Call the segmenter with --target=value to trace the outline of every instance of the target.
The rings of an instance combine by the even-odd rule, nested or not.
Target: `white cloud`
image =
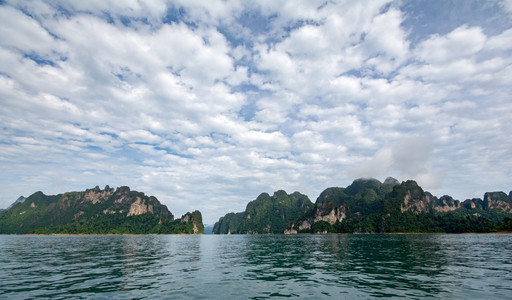
[[[444,63],[455,60],[458,60],[473,56],[483,48],[486,40],[486,36],[483,33],[481,28],[475,27],[469,28],[466,26],[462,26],[444,36],[434,35],[427,40],[421,43],[417,48],[417,56],[427,62],[436,63]]]
[[[512,14],[512,1],[510,0],[503,0],[502,3],[502,5],[505,10],[506,11],[510,14]]]
[[[380,72],[384,73],[388,73],[394,70],[409,58],[409,43],[405,38],[406,34],[400,26],[402,19],[401,12],[395,9],[389,9],[386,13],[378,15],[374,18],[361,46],[368,57],[366,63],[370,65]]]
[[[512,29],[509,29],[496,36],[490,37],[487,41],[485,46],[486,50],[497,50],[499,51],[508,50],[512,49]]]
[[[131,142],[155,143],[159,142],[162,140],[160,136],[155,135],[148,131],[144,130],[135,130],[131,131],[124,131],[119,133],[119,137],[126,140],[126,141]]]
[[[457,25],[426,36],[402,26],[409,13],[395,1],[274,2],[213,1],[205,2],[176,1],[172,3],[131,1],[27,2],[8,1],[0,6],[0,94],[0,164],[5,172],[0,187],[8,192],[0,198],[1,207],[7,207],[16,197],[40,190],[51,193],[83,189],[98,185],[127,185],[158,197],[177,215],[199,208],[209,224],[228,211],[239,211],[260,193],[283,189],[307,193],[313,200],[325,187],[348,185],[357,176],[412,178],[441,194],[466,195],[469,184],[477,197],[487,190],[508,188],[512,157],[509,139],[512,85],[511,28],[491,35],[485,24]],[[409,40],[412,35],[420,37],[414,43]]]
[[[42,58],[50,54],[52,47],[56,45],[56,40],[35,20],[18,10],[11,7],[2,5],[0,8],[0,36],[2,36],[0,43],[3,47],[32,54],[35,53],[42,53]]]
[[[248,146],[252,148],[258,149],[270,150],[287,150],[289,143],[287,139],[282,133],[278,132],[268,132],[255,131],[251,130],[251,131],[241,133],[237,138],[240,144]]]

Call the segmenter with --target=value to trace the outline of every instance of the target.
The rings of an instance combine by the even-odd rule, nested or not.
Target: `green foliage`
[[[476,216],[480,216],[489,220],[497,224],[502,222],[506,218],[512,215],[503,210],[497,209],[486,209],[482,208],[470,209],[463,207],[449,213],[457,217]]]
[[[181,234],[179,233],[194,234],[192,222],[183,222],[179,219],[174,221],[170,220],[160,220],[156,215],[147,214],[132,216],[126,216],[122,214],[113,214],[109,215],[101,215],[91,219],[71,223],[63,225],[45,227],[36,229],[28,233],[43,234]]]
[[[263,193],[258,196],[256,200],[249,202],[244,212],[235,214],[230,213],[221,218],[214,226],[213,233],[216,234],[239,233],[282,233],[287,225],[291,222],[296,219],[309,209],[313,207],[313,204],[306,195],[296,192],[292,194],[287,194],[284,190],[276,191],[272,197],[268,193]]]
[[[493,232],[497,230],[507,230],[505,226],[512,226],[512,223],[503,223],[503,227],[497,226],[487,218],[472,216],[458,217],[451,213],[445,214],[435,214],[431,213],[417,214],[408,212],[401,214],[388,215],[376,214],[367,216],[360,220],[352,219],[346,219],[341,222],[337,222],[333,225],[334,232],[341,233],[468,233]]]
[[[61,195],[51,196],[47,196],[40,192],[36,192],[25,200],[23,203],[19,203],[11,208],[0,213],[0,234],[13,233],[30,233],[38,227],[51,225],[55,216],[50,214],[49,218],[45,218],[48,213],[54,210],[57,202]]]
[[[394,187],[396,180],[388,178],[385,185],[374,179],[358,179],[346,188],[329,188],[322,192],[316,201],[317,207],[332,209],[331,207],[338,207],[344,204],[348,216],[355,216],[368,215],[379,211],[382,207],[383,201],[385,197]],[[328,203],[333,203],[330,205],[325,205]],[[318,205],[324,203],[320,206]]]
[[[37,192],[30,196],[22,203],[18,204],[7,210],[0,213],[0,234],[26,234],[30,233],[43,234],[116,234],[179,233],[204,233],[204,228],[200,212],[196,211],[185,215],[186,220],[174,220],[173,216],[168,210],[166,206],[161,204],[155,197],[149,197],[140,192],[132,191],[127,187],[121,187],[114,191],[107,186],[103,191],[97,188],[80,192],[71,192],[60,195],[52,196],[45,195],[41,192]],[[146,208],[148,212],[129,215],[130,208],[136,201],[141,209]]]
[[[436,216],[436,225],[446,233],[467,233],[474,232],[472,233],[491,232],[496,231],[496,225],[488,219],[484,217],[478,216],[472,216],[458,217],[451,213]]]
[[[202,219],[202,214],[197,210],[196,210],[191,213],[191,221],[188,223],[192,222],[192,227],[195,223],[197,228],[199,234],[204,234],[205,229],[204,226]]]
[[[505,231],[512,232],[512,219],[511,217],[507,217],[497,226],[497,230],[500,231]]]
[[[313,225],[312,230],[313,233],[334,233],[335,231],[334,226],[329,223],[325,221],[318,221]]]
[[[316,201],[316,205],[317,204],[324,202],[332,202],[333,204],[338,206],[343,204],[348,196],[344,193],[345,189],[346,188],[332,187],[324,190],[319,196]]]
[[[241,212],[239,213],[229,213],[219,219],[219,221],[215,223],[212,232],[214,234],[221,234],[236,233],[241,222],[242,222],[244,214],[245,213]]]
[[[298,228],[304,222],[309,222],[313,226],[297,231],[301,233],[334,232],[339,233],[451,233],[476,232],[492,232],[498,230],[512,230],[511,214],[499,209],[491,208],[486,208],[486,203],[490,203],[492,198],[495,201],[510,201],[510,197],[500,192],[485,194],[486,202],[481,200],[482,204],[480,208],[470,210],[465,208],[461,208],[453,212],[445,213],[439,213],[433,210],[432,204],[439,204],[440,200],[425,192],[413,181],[407,181],[397,185],[394,179],[386,179],[387,184],[380,184],[378,180],[368,179],[355,180],[348,188],[329,188],[320,194],[314,208],[306,212],[293,223],[294,228]],[[346,216],[342,221],[337,221],[333,224],[324,221],[312,222],[317,215],[323,216],[341,207],[346,209]],[[453,201],[451,197],[445,196],[443,200]]]

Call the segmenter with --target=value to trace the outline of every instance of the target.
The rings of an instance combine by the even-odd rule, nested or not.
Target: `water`
[[[482,235],[301,235],[295,236],[273,235],[249,236],[154,236],[0,236],[0,299],[49,298],[140,299],[144,298],[189,299],[264,299],[268,298],[341,299],[386,297],[425,298],[512,299],[512,234],[486,234]]]

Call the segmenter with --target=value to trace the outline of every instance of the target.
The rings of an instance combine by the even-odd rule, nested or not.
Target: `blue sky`
[[[245,1],[0,1],[0,189],[0,207],[7,207],[20,195],[28,196],[39,189],[49,195],[94,187],[127,185],[161,200],[177,217],[196,208],[202,212],[205,223],[211,224],[227,212],[240,211],[260,193],[281,189],[306,193],[312,201],[328,186],[346,186],[358,177],[413,179],[437,197],[447,193],[460,200],[483,196],[484,191],[512,190],[512,22],[512,1]]]

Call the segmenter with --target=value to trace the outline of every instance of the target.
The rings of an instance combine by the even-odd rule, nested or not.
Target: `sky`
[[[111,187],[126,186],[156,197],[178,218],[188,211],[201,210],[205,224],[212,224],[226,213],[240,211],[261,193],[279,190],[304,192],[314,202],[324,188],[349,185],[355,178],[372,177],[382,181],[389,175],[401,181],[411,179],[436,196],[450,195],[459,200],[483,196],[486,191],[512,191],[512,1],[437,0],[403,1],[107,1],[0,1],[0,200],[0,208],[6,208],[20,196],[40,191],[50,195],[107,185]]]

